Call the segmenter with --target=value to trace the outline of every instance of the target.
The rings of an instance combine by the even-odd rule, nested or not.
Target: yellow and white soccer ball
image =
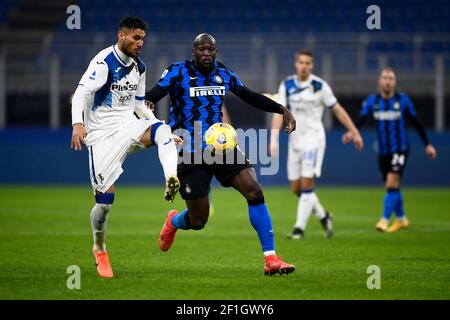
[[[208,147],[215,151],[221,153],[225,153],[234,149],[237,145],[237,134],[235,129],[230,125],[226,123],[216,123],[208,128],[205,134],[205,140]]]

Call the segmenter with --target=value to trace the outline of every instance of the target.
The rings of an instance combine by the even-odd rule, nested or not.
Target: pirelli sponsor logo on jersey
[[[190,90],[190,97],[214,96],[225,96],[226,92],[225,86],[204,86],[200,87],[191,87]]]
[[[378,111],[374,112],[374,118],[377,120],[385,120],[387,121],[398,120],[400,119],[402,114],[401,111]]]

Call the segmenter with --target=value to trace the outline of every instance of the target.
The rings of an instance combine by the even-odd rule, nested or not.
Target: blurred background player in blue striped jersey
[[[429,140],[423,126],[418,119],[411,99],[406,94],[396,91],[396,76],[393,68],[383,68],[378,79],[379,93],[369,95],[363,103],[358,120],[356,122],[356,126],[360,127],[370,116],[375,120],[377,131],[379,167],[382,177],[385,182],[386,194],[384,199],[383,214],[380,220],[376,225],[376,229],[383,232],[396,232],[401,229],[409,227],[409,222],[405,214],[403,206],[403,199],[400,189],[400,180],[406,164],[410,148],[406,127],[406,120],[408,120],[415,128],[425,146],[425,152],[430,159],[436,158],[436,150]],[[344,144],[350,142],[352,134],[348,131],[343,137]],[[394,210],[396,217],[395,222],[389,227],[390,216]]]

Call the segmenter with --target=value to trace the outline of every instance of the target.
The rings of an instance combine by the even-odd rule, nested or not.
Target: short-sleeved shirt
[[[278,102],[289,109],[293,115],[297,124],[297,128],[289,137],[289,144],[290,148],[301,149],[307,149],[314,148],[325,145],[325,132],[322,121],[322,118],[325,108],[332,108],[336,105],[337,100],[327,82],[313,74],[305,82],[300,82],[296,75],[291,75],[280,82],[278,93]]]
[[[361,117],[372,116],[376,123],[378,143],[379,145],[379,153],[383,155],[395,153],[404,153],[409,151],[409,145],[405,122],[405,117],[416,117],[417,115],[412,102],[406,94],[402,93],[396,93],[389,99],[385,99],[379,94],[370,94],[364,101],[360,113]]]
[[[163,72],[158,84],[164,91],[167,91],[170,97],[170,126],[175,133],[185,138],[188,133],[191,140],[190,149],[188,146],[188,151],[195,152],[200,146],[203,150],[206,146],[204,135],[207,129],[212,125],[222,121],[222,107],[225,96],[228,91],[235,92],[239,91],[244,85],[236,74],[219,62],[215,60],[215,67],[212,72],[206,75],[199,72],[196,67],[194,61],[185,60],[187,61],[174,63]],[[185,130],[185,134],[180,130]]]

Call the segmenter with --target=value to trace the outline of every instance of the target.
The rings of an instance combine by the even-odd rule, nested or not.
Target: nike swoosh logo
[[[191,81],[192,80],[198,79],[198,77],[190,77]]]
[[[121,68],[122,67],[118,67],[115,71],[116,73],[119,72],[119,71]]]
[[[104,62],[95,62],[98,64],[104,64]]]
[[[168,138],[170,139],[166,142],[162,144],[165,145],[169,144],[172,140],[172,138]]]

